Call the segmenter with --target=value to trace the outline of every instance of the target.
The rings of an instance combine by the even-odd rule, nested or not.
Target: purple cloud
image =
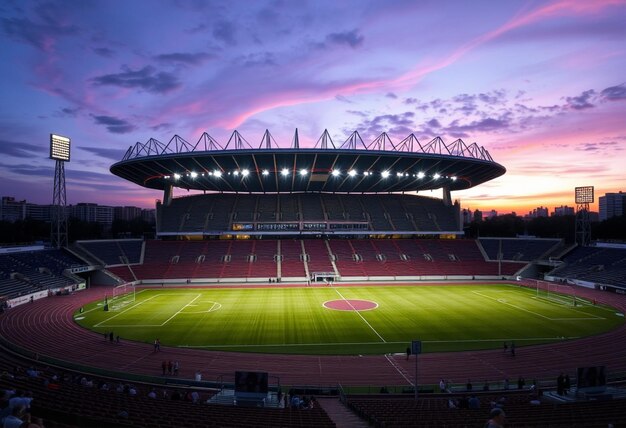
[[[75,25],[62,25],[62,19],[56,16],[57,12],[53,4],[38,4],[35,10],[40,23],[27,18],[2,18],[1,22],[3,30],[8,36],[31,45],[40,50],[46,52],[50,52],[58,37],[77,34],[80,30]]]
[[[138,70],[133,70],[123,65],[121,73],[104,75],[93,78],[92,80],[95,85],[102,86],[108,85],[111,86],[117,86],[127,88],[137,88],[145,90],[152,93],[167,93],[182,86],[174,74],[165,72],[158,72],[153,66],[146,66]]]
[[[566,103],[567,107],[576,110],[582,110],[592,108],[595,106],[591,101],[592,101],[596,93],[593,89],[591,89],[581,93],[579,96],[571,97],[566,97]]]
[[[231,22],[225,21],[220,21],[216,23],[212,33],[215,38],[216,39],[225,43],[229,45],[235,45],[236,43],[235,36],[236,32],[236,28]]]
[[[363,44],[364,38],[363,36],[359,34],[357,29],[353,29],[353,30],[345,32],[328,34],[326,37],[326,42],[339,45],[347,45],[354,49],[359,47]]]
[[[0,139],[0,152],[3,156],[7,156],[27,158],[31,157],[37,154],[45,153],[45,149],[40,146],[35,145],[27,143],[11,141],[7,140]]]
[[[124,154],[124,150],[95,147],[78,146],[80,149],[96,155],[100,157],[105,158],[111,160],[115,162],[121,160]]]
[[[180,63],[188,65],[199,65],[215,57],[216,56],[203,52],[196,53],[173,53],[157,55],[155,58],[159,61],[166,63]]]
[[[453,134],[463,133],[464,134],[475,132],[488,132],[495,131],[509,127],[510,123],[508,119],[485,118],[480,120],[474,121],[466,125],[459,125],[455,124],[459,121],[454,121],[447,129],[447,131]]]
[[[119,134],[124,134],[129,133],[136,129],[136,127],[128,122],[128,121],[110,116],[100,115],[92,115],[96,124],[106,126],[107,130],[112,133]]]
[[[441,126],[440,122],[435,118],[434,118],[425,123],[427,124],[426,125],[432,128],[440,128]]]
[[[601,91],[601,96],[605,99],[611,101],[617,101],[626,99],[626,84],[620,84],[620,85],[609,87]]]
[[[93,48],[93,52],[100,56],[107,58],[111,58],[113,56],[114,52],[114,51],[106,47],[96,47],[98,48]]]

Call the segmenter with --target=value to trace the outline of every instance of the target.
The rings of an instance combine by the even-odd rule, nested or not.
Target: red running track
[[[335,356],[276,355],[196,350],[162,346],[160,352],[154,354],[152,344],[123,341],[119,344],[105,341],[102,335],[82,328],[73,321],[73,311],[89,302],[103,297],[103,288],[95,287],[69,296],[55,296],[19,306],[0,315],[0,334],[11,342],[40,354],[84,365],[112,370],[160,376],[162,360],[179,360],[181,368],[179,376],[191,378],[198,369],[206,381],[217,381],[221,375],[230,375],[236,370],[265,371],[280,378],[281,384],[326,386],[345,385],[408,385],[412,382],[415,364],[413,359],[407,361],[404,355]],[[436,384],[442,378],[463,384],[469,377],[478,384],[484,380],[500,381],[507,377],[512,381],[520,376],[530,379],[554,379],[562,370],[574,374],[577,367],[591,365],[605,365],[609,373],[626,372],[626,326],[622,326],[610,332],[577,340],[545,345],[518,347],[515,358],[499,350],[425,354],[419,356],[419,384]],[[626,296],[593,290],[577,288],[576,295],[614,306],[626,313]],[[494,318],[494,330],[498,328]]]

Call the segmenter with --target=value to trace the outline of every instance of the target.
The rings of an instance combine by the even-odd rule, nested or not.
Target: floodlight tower
[[[70,138],[54,134],[50,134],[50,158],[56,161],[54,182],[53,201],[51,212],[51,245],[57,249],[68,245],[68,228],[66,208],[66,192],[64,163],[70,161]]]
[[[589,246],[591,239],[591,228],[589,216],[589,205],[594,202],[594,186],[575,187],[576,218],[575,221],[575,235],[576,243],[582,246]]]

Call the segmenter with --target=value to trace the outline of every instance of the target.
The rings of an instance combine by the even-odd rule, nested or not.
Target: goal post
[[[565,305],[572,306],[576,306],[581,303],[581,300],[577,298],[575,287],[567,284],[536,279],[524,278],[518,277],[517,279],[519,284],[534,290],[537,298],[541,298]]]
[[[135,302],[136,295],[135,289],[135,285],[132,283],[126,283],[113,287],[112,296],[108,303],[109,307],[109,310],[114,311],[118,310],[130,304]]]

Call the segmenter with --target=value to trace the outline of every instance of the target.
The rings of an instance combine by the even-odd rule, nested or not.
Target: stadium
[[[385,133],[366,144],[356,130],[338,145],[325,130],[312,148],[301,148],[297,129],[288,148],[278,145],[268,130],[254,147],[236,130],[223,146],[205,132],[194,145],[176,135],[167,144],[154,139],[130,147],[121,161],[111,165],[110,172],[139,186],[163,191],[163,199],[157,202],[156,238],[77,241],[62,249],[14,248],[0,253],[1,291],[5,304],[0,331],[3,349],[3,388],[16,384],[34,393],[37,412],[63,426],[145,426],[157,415],[164,426],[231,426],[481,426],[486,416],[461,404],[475,394],[483,406],[504,399],[510,426],[601,426],[626,424],[621,386],[626,375],[624,250],[607,246],[570,246],[561,239],[465,237],[460,205],[451,192],[477,187],[506,173],[484,147],[459,140],[447,143],[438,137],[423,145],[411,134],[397,144]],[[136,398],[82,384],[35,381],[14,371],[20,365],[110,384],[137,384],[141,393]],[[194,399],[177,403],[143,397],[154,388],[180,393],[200,392],[203,404]],[[283,395],[317,397],[311,412],[291,408]],[[569,396],[556,389],[560,372],[573,379]],[[191,192],[174,198],[174,188]],[[341,411],[334,408],[341,397]]]

